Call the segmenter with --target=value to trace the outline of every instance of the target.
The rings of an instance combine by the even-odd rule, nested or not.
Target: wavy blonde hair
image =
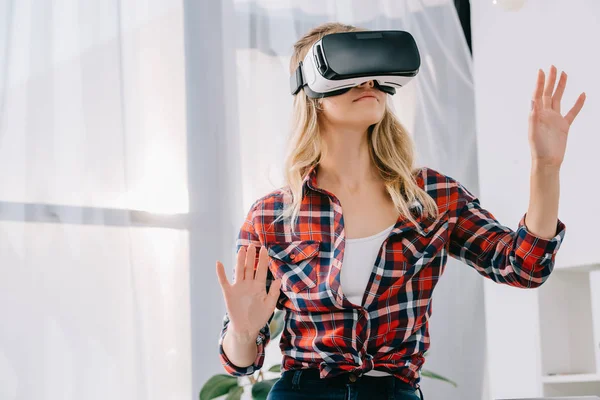
[[[436,202],[422,189],[417,184],[415,178],[415,169],[414,142],[386,102],[386,108],[382,120],[369,128],[368,137],[370,158],[376,167],[398,212],[414,223],[416,222],[410,211],[410,206],[417,198],[423,205],[423,217],[438,218],[438,208]],[[274,222],[283,218],[290,219],[293,233],[300,210],[302,199],[302,183],[309,170],[318,163],[326,150],[320,135],[318,120],[319,110],[318,100],[309,98],[302,89],[294,98],[292,118],[292,128],[285,160],[285,180],[292,197],[291,203]],[[296,42],[290,62],[290,74],[294,72],[299,64],[304,58],[310,47],[324,35],[341,32],[365,31],[365,29],[339,23],[325,23],[312,29]]]

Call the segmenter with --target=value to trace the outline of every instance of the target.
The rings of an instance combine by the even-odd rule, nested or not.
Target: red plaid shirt
[[[283,355],[282,370],[319,368],[322,379],[348,372],[362,374],[374,368],[389,372],[416,388],[420,380],[420,370],[425,360],[423,355],[430,345],[428,321],[431,314],[432,292],[444,271],[448,255],[461,260],[482,275],[498,283],[523,288],[535,288],[543,284],[553,270],[555,256],[564,237],[565,225],[558,219],[556,236],[548,240],[535,236],[526,229],[524,214],[516,232],[498,222],[492,214],[480,206],[479,200],[457,181],[430,168],[422,168],[417,171],[416,181],[436,202],[440,211],[438,219],[424,219],[417,212],[417,226],[400,217],[382,245],[375,261],[361,306],[350,303],[344,295],[340,282],[340,271],[344,255],[344,228],[341,204],[333,194],[317,187],[315,167],[306,176],[303,185],[304,194],[297,232],[292,236],[288,220],[270,225],[290,198],[284,187],[256,201],[252,206],[238,236],[237,248],[251,244],[267,247],[270,257],[267,287],[274,276],[283,280],[277,308],[285,311],[285,325],[279,345]],[[219,344],[221,361],[227,373],[236,376],[249,375],[263,366],[265,345],[271,340],[267,323],[257,338],[258,354],[252,366],[241,368],[233,365],[223,351],[222,342],[229,320],[225,313]],[[417,201],[417,209],[423,206]]]

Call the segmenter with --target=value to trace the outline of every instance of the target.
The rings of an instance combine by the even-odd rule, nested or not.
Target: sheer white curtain
[[[248,207],[257,198],[283,184],[282,164],[292,98],[288,91],[288,62],[293,42],[311,27],[327,21],[342,21],[373,29],[403,29],[412,32],[423,56],[419,77],[393,97],[397,112],[417,142],[420,163],[457,178],[477,194],[477,183],[471,61],[452,1],[332,1],[195,1],[140,0],[102,1],[57,0],[44,2],[0,0],[0,275],[0,378],[0,399],[164,399],[197,398],[202,383],[214,373],[223,372],[217,358],[217,340],[224,308],[214,271],[215,258],[232,267],[235,238]],[[484,351],[482,278],[465,265],[450,259],[445,275],[436,288],[431,325],[432,346],[425,367],[457,381],[459,388],[425,378],[422,383],[427,398],[480,399],[483,382]],[[280,361],[277,344],[269,346],[267,364]]]
[[[0,399],[179,399],[191,396],[191,354],[187,214],[188,210],[183,15],[183,3],[167,1],[49,1],[1,0],[0,5],[0,278]]]
[[[311,28],[328,20],[354,24],[370,29],[397,29],[409,31],[416,39],[422,58],[422,66],[416,79],[393,97],[395,110],[416,141],[419,164],[436,169],[459,180],[474,192],[478,192],[472,61],[452,0],[362,1],[321,0],[307,1],[234,0],[234,10],[223,15],[225,30],[235,30],[237,97],[242,174],[242,211],[246,211],[254,200],[283,184],[283,160],[292,102],[288,84],[288,63],[294,41]],[[451,258],[443,278],[435,289],[432,318],[430,324],[432,344],[424,368],[448,377],[458,383],[458,388],[427,378],[422,379],[424,394],[431,399],[480,399],[484,390],[485,345],[482,278],[466,265]],[[271,345],[267,350],[267,364],[277,364],[280,358],[278,345]]]

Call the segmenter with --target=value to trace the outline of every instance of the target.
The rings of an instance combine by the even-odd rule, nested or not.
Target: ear
[[[323,109],[322,103],[322,99],[320,98],[315,100],[314,101],[316,110],[318,111],[322,111]]]

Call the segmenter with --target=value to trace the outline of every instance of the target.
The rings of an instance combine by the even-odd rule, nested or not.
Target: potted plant
[[[274,365],[268,368],[265,366],[253,374],[246,377],[237,377],[226,374],[218,374],[211,377],[203,386],[200,393],[200,400],[211,400],[224,395],[224,400],[240,400],[244,392],[244,388],[250,386],[253,400],[265,400],[271,388],[280,377],[269,377],[269,375],[280,374],[280,365]],[[279,310],[275,310],[275,314],[269,325],[271,334],[271,339],[274,343],[283,330],[283,311]],[[421,376],[444,381],[450,383],[457,388],[457,384],[449,379],[428,370],[422,369]],[[423,354],[426,358],[427,353]]]

